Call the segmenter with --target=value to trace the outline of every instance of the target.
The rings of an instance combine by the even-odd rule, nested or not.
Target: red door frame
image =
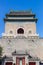
[[[19,65],[19,59],[20,58],[16,57],[16,65]]]
[[[25,65],[25,57],[21,57],[16,57],[16,65],[20,65],[20,58],[21,58],[22,62],[22,65]]]

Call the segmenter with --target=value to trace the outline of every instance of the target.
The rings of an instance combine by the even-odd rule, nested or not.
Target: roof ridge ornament
[[[13,13],[14,11],[15,10],[10,10],[10,13]]]

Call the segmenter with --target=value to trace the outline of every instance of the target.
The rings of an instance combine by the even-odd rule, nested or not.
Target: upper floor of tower
[[[10,13],[8,14],[6,14],[6,18],[4,18],[5,26],[5,30],[4,35],[15,35],[13,36],[18,35],[23,35],[27,36],[30,35],[31,36],[32,35],[36,35],[37,33],[36,32],[36,28],[37,18],[35,18],[35,14],[32,13],[32,11],[10,11]]]

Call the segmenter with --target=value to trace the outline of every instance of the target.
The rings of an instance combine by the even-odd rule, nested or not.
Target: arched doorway
[[[17,31],[18,34],[24,34],[24,29],[23,28],[19,28]]]

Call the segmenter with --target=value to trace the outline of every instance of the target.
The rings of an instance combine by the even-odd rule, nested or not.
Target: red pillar
[[[25,58],[22,58],[22,65],[25,65]]]
[[[16,65],[19,65],[19,58],[17,56],[16,61]]]

